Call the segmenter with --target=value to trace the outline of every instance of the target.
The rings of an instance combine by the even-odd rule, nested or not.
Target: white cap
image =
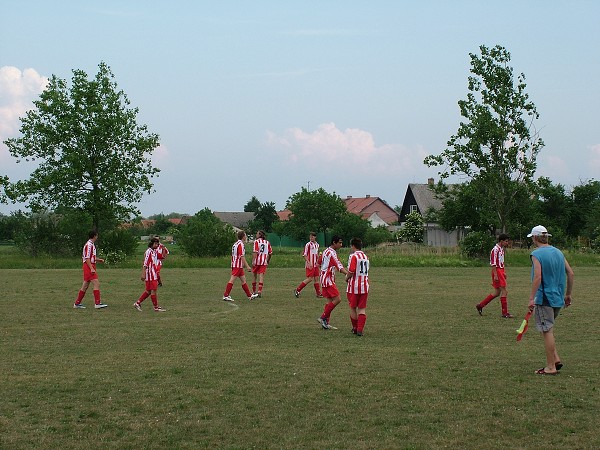
[[[536,226],[535,226],[527,236],[528,237],[545,235],[546,236],[552,236],[547,230],[544,226],[540,225]]]

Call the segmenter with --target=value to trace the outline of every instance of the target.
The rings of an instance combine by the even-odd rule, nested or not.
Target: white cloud
[[[19,117],[24,116],[26,112],[33,107],[32,101],[39,97],[40,93],[44,90],[48,82],[48,78],[41,75],[35,70],[30,68],[22,71],[16,67],[8,66],[4,66],[0,68],[0,161],[8,157],[9,153],[3,141],[10,137],[14,137],[18,132],[20,125]]]
[[[323,123],[315,131],[307,132],[299,128],[290,128],[280,135],[270,131],[267,134],[267,142],[270,147],[282,153],[291,165],[302,165],[313,167],[336,163],[336,168],[359,168],[362,173],[376,172],[378,174],[396,174],[400,171],[422,169],[422,162],[427,153],[421,148],[410,149],[400,144],[388,144],[377,146],[371,132],[354,128],[338,129],[334,123]]]

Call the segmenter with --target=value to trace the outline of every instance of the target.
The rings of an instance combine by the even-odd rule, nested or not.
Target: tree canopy
[[[102,62],[94,79],[88,80],[87,74],[81,70],[74,70],[70,89],[65,80],[53,75],[39,99],[33,102],[35,107],[21,119],[20,137],[5,140],[11,155],[21,161],[36,161],[40,163],[27,180],[20,180],[6,185],[6,194],[13,201],[28,202],[32,210],[53,210],[61,207],[85,212],[91,219],[93,228],[97,228],[101,220],[113,222],[128,219],[130,214],[138,212],[134,204],[141,200],[143,194],[152,192],[151,178],[158,176],[159,169],[153,167],[149,156],[159,144],[159,135],[149,133],[146,126],[137,124],[138,109],[129,107],[130,102],[123,91],[119,91],[110,68]]]
[[[429,155],[423,162],[430,167],[441,166],[439,186],[451,175],[458,176],[473,184],[470,194],[477,193],[476,205],[494,214],[486,218],[489,228],[505,230],[509,221],[519,208],[519,198],[523,193],[523,189],[532,190],[537,156],[544,144],[533,124],[539,116],[535,106],[525,91],[526,85],[523,72],[514,79],[509,53],[502,45],[490,49],[482,45],[480,49],[481,55],[470,53],[471,65],[471,74],[468,78],[468,91],[467,98],[458,102],[461,114],[465,121],[460,123],[457,133],[450,138],[447,149],[438,155]],[[456,194],[457,191],[448,190],[445,194]],[[472,225],[466,223],[456,225]]]

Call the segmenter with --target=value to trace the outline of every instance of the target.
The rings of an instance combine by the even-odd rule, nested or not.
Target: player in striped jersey
[[[169,251],[167,247],[160,242],[160,236],[156,235],[158,236],[154,236],[159,240],[159,245],[157,249],[157,253],[158,263],[156,269],[157,269],[158,281],[158,287],[162,286],[162,281],[160,273],[163,265],[163,261],[166,259],[170,252]]]
[[[242,288],[246,294],[249,301],[250,300],[255,299],[259,295],[251,293],[247,284],[244,270],[252,271],[246,260],[245,255],[245,244],[247,241],[247,237],[245,232],[240,230],[237,234],[238,240],[232,245],[231,271],[231,275],[223,295],[223,300],[233,302],[234,300],[230,295],[235,279],[239,278],[242,284]]]
[[[368,275],[369,269],[369,261],[367,256],[362,250],[362,240],[354,237],[351,241],[351,247],[352,251],[349,257],[348,266],[348,272],[346,276],[347,288],[346,292],[350,310],[350,317],[352,325],[352,332],[358,336],[362,336],[366,320],[366,311],[369,289],[369,279]]]
[[[98,237],[98,232],[94,230],[89,232],[87,241],[83,248],[82,261],[83,259],[83,284],[73,305],[73,308],[78,309],[85,309],[85,306],[81,303],[91,282],[93,286],[93,292],[95,304],[95,309],[101,309],[109,306],[100,302],[100,285],[96,269],[96,262],[103,263],[104,259],[96,257],[96,250],[95,243]]]
[[[319,261],[319,244],[317,241],[317,235],[315,232],[311,232],[309,236],[309,242],[307,242],[304,248],[303,256],[305,260],[305,273],[306,279],[298,285],[294,292],[295,297],[299,298],[301,290],[312,281],[317,297],[322,298],[323,296],[321,292],[319,281],[320,272]]]
[[[503,318],[511,318],[514,316],[508,312],[507,299],[507,285],[504,261],[504,248],[508,246],[509,240],[509,236],[506,234],[500,234],[498,237],[498,242],[494,247],[490,253],[490,259],[492,283],[494,290],[494,294],[489,294],[486,298],[476,305],[476,308],[479,314],[482,315],[483,308],[495,298],[500,296],[502,315]]]
[[[157,250],[160,244],[159,239],[155,237],[150,240],[144,256],[143,267],[140,280],[145,281],[145,291],[133,305],[136,310],[142,311],[141,304],[146,298],[150,297],[154,307],[154,312],[163,312],[167,310],[159,306],[157,298],[158,280],[159,280],[158,269],[158,259]]]
[[[320,280],[322,288],[322,295],[329,300],[325,305],[322,315],[318,319],[324,329],[330,329],[329,323],[330,314],[341,301],[340,294],[335,283],[335,270],[347,275],[348,272],[338,258],[337,254],[337,250],[343,246],[343,242],[341,237],[336,235],[332,237],[331,245],[322,253],[322,261],[320,271]]]
[[[252,270],[253,274],[252,291],[255,294],[259,297],[261,297],[264,283],[264,276],[272,255],[272,248],[270,243],[265,239],[266,235],[264,231],[260,230],[257,233],[257,238],[253,245],[253,257]],[[257,288],[257,277],[258,279],[258,291]]]

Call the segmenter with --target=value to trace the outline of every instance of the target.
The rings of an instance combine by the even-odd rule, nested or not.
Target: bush
[[[364,246],[368,246],[373,247],[383,243],[392,241],[394,237],[392,233],[384,226],[379,226],[375,228],[370,227],[367,231],[364,240]]]
[[[115,265],[122,261],[129,255],[133,255],[137,249],[139,240],[133,235],[131,231],[127,229],[117,228],[117,229],[100,233],[98,239],[98,246],[104,256],[103,257],[108,264]]]
[[[482,257],[487,256],[495,244],[495,238],[488,233],[484,232],[471,232],[462,239],[459,244],[460,251],[464,256],[471,257]]]
[[[187,255],[197,257],[210,257],[227,255],[231,250],[231,246],[236,239],[235,234],[231,225],[221,222],[207,207],[189,218],[185,225],[182,226],[176,237],[178,243]]]

